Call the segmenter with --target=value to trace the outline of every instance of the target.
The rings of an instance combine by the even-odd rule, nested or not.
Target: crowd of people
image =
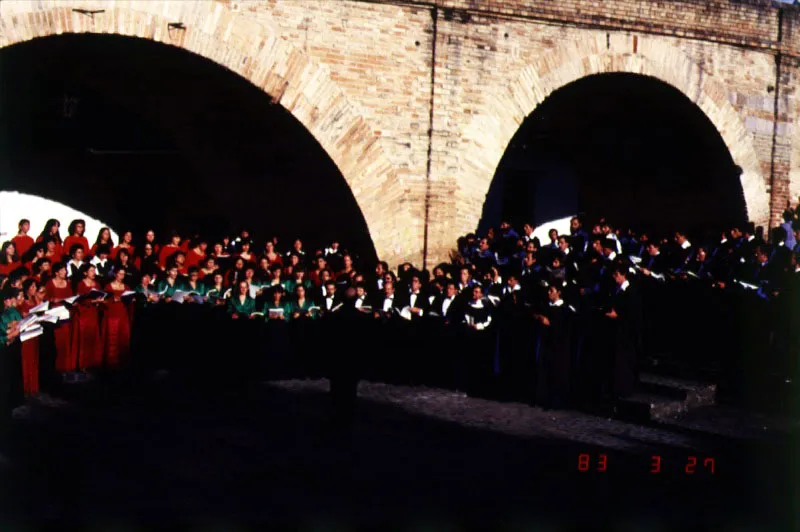
[[[320,323],[342,311],[358,316],[364,332],[362,338],[336,338],[336,329],[324,329],[330,337],[306,349],[324,353],[335,366],[335,350],[356,343],[368,346],[369,360],[403,360],[412,379],[424,373],[445,384],[485,389],[486,383],[517,391],[520,398],[547,406],[561,407],[590,389],[591,400],[623,398],[633,392],[641,362],[668,352],[707,361],[720,357],[740,362],[754,349],[772,366],[791,376],[800,344],[791,320],[797,317],[800,227],[795,209],[788,209],[768,244],[759,229],[748,223],[724,231],[717,239],[697,245],[681,230],[667,236],[618,229],[602,218],[589,226],[580,216],[572,218],[569,235],[550,230],[549,242],[539,242],[530,223],[517,232],[507,221],[483,234],[460,237],[452,260],[425,271],[405,262],[392,271],[387,263],[365,264],[335,241],[323,249],[306,250],[300,238],[284,249],[276,239],[257,243],[246,229],[235,236],[209,240],[198,234],[187,238],[176,233],[162,240],[149,230],[139,240],[126,231],[115,243],[108,228],[102,228],[92,244],[86,237],[84,220],[72,220],[63,239],[59,220],[49,220],[38,237],[31,237],[29,220],[20,220],[18,233],[0,249],[0,289],[4,306],[0,322],[0,341],[8,391],[27,396],[40,394],[40,377],[48,371],[66,382],[82,380],[96,371],[123,367],[140,353],[153,350],[153,342],[136,344],[136,336],[150,336],[157,320],[147,322],[145,309],[159,306],[204,308],[229,322]],[[307,333],[285,342],[309,342]],[[40,356],[40,350],[51,350],[53,357]]]

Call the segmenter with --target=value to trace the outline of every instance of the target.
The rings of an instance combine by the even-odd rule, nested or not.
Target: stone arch
[[[102,0],[65,3],[59,0],[46,0],[35,2],[0,2],[0,48],[42,37],[70,33],[114,34],[151,40],[181,48],[210,60],[247,79],[290,112],[313,135],[340,170],[360,207],[378,255],[381,259],[394,262],[415,254],[418,246],[416,236],[400,230],[411,225],[411,213],[400,208],[396,199],[403,194],[403,187],[377,136],[358,106],[348,99],[332,80],[327,69],[309,59],[305,53],[281,37],[276,29],[251,19],[220,2],[200,0],[171,1],[167,0],[119,1]]]
[[[562,45],[528,65],[506,89],[499,92],[494,100],[488,102],[483,114],[475,116],[464,132],[466,139],[481,144],[465,173],[476,176],[468,180],[459,178],[457,216],[462,234],[475,229],[495,171],[508,145],[522,123],[548,95],[560,88],[587,76],[605,73],[631,73],[656,78],[678,89],[702,110],[723,138],[733,160],[743,171],[741,178],[748,217],[757,224],[768,226],[770,215],[770,198],[754,146],[740,116],[728,100],[730,92],[725,84],[709,75],[677,47],[658,38],[638,37],[638,53],[631,53],[634,37],[626,35],[611,37],[614,44],[607,50],[606,32],[593,37]]]

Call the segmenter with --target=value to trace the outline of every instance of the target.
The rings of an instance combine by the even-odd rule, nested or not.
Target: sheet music
[[[80,296],[72,296],[68,298],[65,298],[63,301],[69,304],[74,304]]]
[[[260,288],[256,286],[251,284],[250,286],[249,284],[249,295],[250,297],[255,299],[257,296],[260,289]]]
[[[183,303],[185,299],[189,294],[189,293],[184,291],[178,290],[176,290],[173,295],[172,297],[172,301],[175,302],[179,303]]]
[[[49,301],[44,301],[44,302],[32,308],[30,311],[31,314],[41,312],[43,312],[49,309]]]
[[[38,316],[31,313],[26,317],[19,321],[18,326],[20,331],[24,331],[30,328],[37,326]]]
[[[23,342],[37,337],[43,334],[43,330],[41,326],[37,326],[27,330],[20,333],[20,341]]]
[[[58,322],[58,317],[53,315],[45,315],[47,314],[40,316],[38,320],[36,320],[40,323],[49,323],[54,324]]]
[[[282,308],[272,308],[268,309],[268,316],[270,319],[275,318],[279,318],[283,317],[284,313],[284,309]]]
[[[406,306],[401,310],[399,311],[399,315],[403,318],[407,320],[411,320],[412,319],[412,315],[410,309],[410,307]]]
[[[52,308],[45,312],[45,315],[55,316],[59,321],[63,320],[64,321],[69,320],[70,316],[69,310],[65,307],[61,306]]]
[[[136,295],[136,291],[132,291],[128,290],[130,291],[126,291],[121,294],[121,297],[127,297],[131,296]],[[145,295],[147,295],[146,293]]]

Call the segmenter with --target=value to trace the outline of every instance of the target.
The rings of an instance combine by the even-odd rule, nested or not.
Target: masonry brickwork
[[[626,72],[655,77],[677,88],[702,110],[720,133],[738,166],[750,219],[760,224],[775,225],[788,200],[800,197],[800,105],[796,88],[800,71],[800,10],[760,1],[638,0],[323,0],[17,0],[0,3],[0,47],[48,35],[87,32],[129,35],[177,46],[210,59],[248,79],[302,122],[338,166],[361,208],[379,255],[392,263],[407,259],[429,265],[446,258],[456,237],[475,228],[492,178],[506,147],[524,119],[552,92],[585,76],[608,72]]]

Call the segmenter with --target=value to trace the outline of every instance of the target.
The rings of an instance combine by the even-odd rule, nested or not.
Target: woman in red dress
[[[45,247],[45,257],[51,261],[51,265],[59,262],[63,262],[64,256],[63,258],[62,248],[53,237],[46,237],[44,241]]]
[[[16,247],[14,243],[10,241],[2,243],[2,247],[0,250],[0,274],[7,276],[15,269],[21,265],[16,253]]]
[[[169,260],[176,252],[180,251],[180,245],[181,239],[179,233],[173,232],[170,243],[164,246],[160,251],[158,256],[159,258],[159,264],[160,268],[165,269]]]
[[[62,260],[63,239],[61,238],[59,230],[60,228],[60,222],[54,218],[47,221],[44,229],[35,242],[39,242],[47,244],[48,239],[52,239],[54,242],[54,246],[52,250],[53,256],[47,255],[54,263]],[[48,251],[50,249],[48,245]]]
[[[28,270],[35,274],[35,270],[34,266],[40,261],[45,258],[45,247],[41,244],[36,244],[33,246],[32,255],[30,252],[28,261],[23,264]]]
[[[103,319],[102,334],[104,360],[107,367],[114,368],[125,362],[130,349],[130,323],[127,305],[122,301],[121,297],[128,289],[124,282],[126,271],[121,268],[115,271],[114,279],[105,287],[105,291],[111,296],[106,302],[106,308]]]
[[[89,369],[100,367],[103,361],[103,346],[101,342],[99,315],[97,305],[102,302],[102,298],[94,300],[82,300],[75,308],[75,313],[73,317],[72,344],[73,357],[77,362],[78,369],[84,372]],[[85,264],[80,267],[81,280],[76,285],[76,295],[84,295],[94,290],[102,290],[96,279],[96,269],[94,265]]]
[[[91,255],[94,256],[96,255],[98,247],[102,245],[107,245],[109,252],[114,248],[114,244],[111,235],[110,229],[107,227],[103,227],[99,230],[97,238],[94,244],[91,249]]]
[[[270,267],[271,265],[278,264],[282,266],[283,262],[282,258],[279,254],[275,252],[274,248],[274,244],[271,240],[265,243],[265,252],[264,256],[268,259]]]
[[[27,260],[26,253],[34,246],[34,241],[28,234],[30,227],[30,221],[26,219],[21,219],[18,225],[18,234],[11,240],[15,244],[18,256],[23,260]]]
[[[133,233],[130,231],[125,231],[122,235],[119,245],[113,248],[111,255],[112,260],[116,260],[121,249],[126,249],[132,258],[134,256],[135,248],[132,244],[133,238]]]
[[[68,227],[69,236],[64,239],[63,249],[69,253],[73,245],[78,244],[82,246],[84,255],[88,256],[90,249],[88,239],[84,236],[85,230],[85,221],[82,219],[77,219],[72,221]]]
[[[32,274],[32,278],[36,279],[40,286],[44,288],[52,277],[52,264],[50,260],[46,258],[42,258],[41,260],[34,262],[31,270]]]
[[[26,397],[38,394],[40,390],[39,383],[39,336],[23,342],[21,346],[21,359],[23,388],[23,392]],[[38,283],[33,279],[28,279],[23,284],[23,293],[24,301],[17,307],[24,318],[29,314],[31,308],[35,307],[43,301],[43,294],[40,293]]]
[[[238,256],[240,257],[248,263],[256,264],[256,255],[250,251],[250,243],[246,241],[240,244],[241,250]]]
[[[54,331],[54,336],[56,352],[56,370],[65,375],[75,371],[77,363],[71,347],[71,325],[69,321],[59,320]],[[63,300],[73,296],[73,291],[71,285],[67,280],[67,269],[64,263],[58,262],[52,268],[54,276],[47,282],[47,298],[50,303],[50,307],[61,306]]]

